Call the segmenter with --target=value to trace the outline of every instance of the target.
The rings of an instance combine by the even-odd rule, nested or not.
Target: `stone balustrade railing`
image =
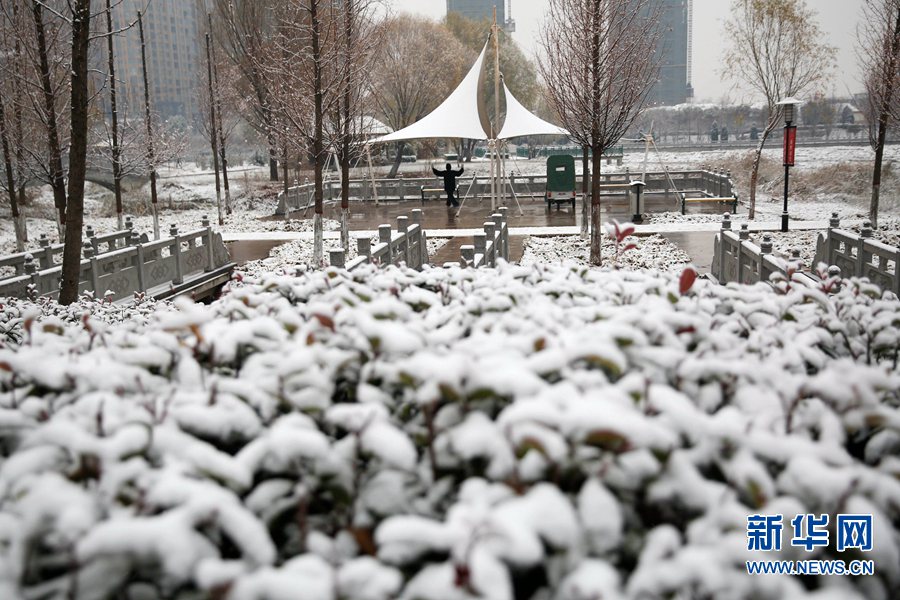
[[[714,242],[714,251],[711,272],[712,277],[721,284],[733,282],[744,284],[752,284],[760,282],[769,282],[773,273],[780,273],[786,277],[793,271],[793,279],[812,284],[816,281],[812,275],[801,272],[804,266],[797,250],[792,251],[790,261],[772,254],[773,244],[771,234],[764,234],[760,246],[750,242],[750,232],[746,223],[742,224],[739,233],[732,231],[731,215],[725,212],[720,232],[716,236]],[[840,272],[829,271],[830,276]]]
[[[870,222],[864,222],[859,234],[840,228],[838,213],[832,213],[827,231],[818,235],[814,265],[803,265],[798,250],[793,250],[788,260],[772,255],[772,235],[764,234],[761,244],[757,246],[750,241],[747,223],[742,224],[739,234],[732,231],[730,215],[725,213],[721,229],[715,238],[711,275],[720,283],[737,282],[747,284],[770,280],[771,275],[777,272],[787,275],[789,266],[795,280],[806,280],[813,284],[819,281],[819,275],[866,278],[883,289],[900,295],[900,248],[871,239],[873,233]],[[828,266],[824,273],[819,265]]]
[[[48,269],[61,264],[64,247],[62,243],[52,244],[47,234],[41,234],[38,242],[40,248],[0,257],[0,268],[6,267],[7,275],[0,275],[0,280],[25,274],[26,257],[30,256],[40,269]],[[92,226],[88,225],[84,232],[84,237],[92,246],[95,253],[112,251],[126,246],[132,234],[134,227],[131,217],[127,217],[125,223],[125,229],[101,235],[96,235]],[[145,234],[143,241],[147,241]]]
[[[836,212],[832,214],[827,231],[818,235],[815,262],[838,266],[843,276],[865,277],[885,290],[890,290],[900,296],[900,249],[872,239],[871,222],[864,222],[859,235],[840,228],[840,221]]]
[[[423,227],[423,212],[419,209],[413,209],[410,216],[397,216],[397,228],[394,232],[389,224],[381,224],[378,229],[378,241],[374,242],[367,238],[357,238],[358,257],[347,262],[343,249],[335,249],[329,250],[330,265],[353,270],[363,264],[373,264],[382,265],[393,264],[398,265],[402,264],[415,269],[420,269],[429,262],[427,242],[427,236]]]
[[[509,260],[509,234],[507,217],[508,211],[507,207],[501,207],[492,216],[492,221],[484,223],[484,233],[477,233],[474,237],[474,245],[463,245],[460,249],[461,256],[459,265],[466,267],[492,267],[496,266],[498,259]]]
[[[208,218],[204,217],[201,228],[180,234],[175,224],[170,227],[168,237],[153,241],[149,241],[132,229],[126,245],[113,244],[111,237],[85,239],[81,264],[79,293],[92,292],[99,297],[111,292],[117,300],[131,298],[135,292],[153,292],[155,288],[163,291],[218,270],[232,266],[229,255],[220,235],[211,228]],[[31,253],[26,253],[23,266],[23,274],[0,281],[0,297],[21,297],[50,296],[58,293],[61,276],[61,264],[45,268]],[[114,249],[98,253],[95,249],[102,244]]]

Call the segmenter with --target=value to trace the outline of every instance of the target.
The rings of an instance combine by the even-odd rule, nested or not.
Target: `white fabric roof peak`
[[[454,92],[440,105],[433,111],[412,125],[373,140],[374,143],[431,138],[460,138],[482,140],[487,140],[489,136],[482,126],[479,103],[479,89],[483,81],[483,68],[488,47],[487,42],[476,62]]]
[[[558,126],[543,120],[526,109],[512,94],[503,81],[503,90],[505,94],[507,110],[504,124],[497,138],[503,140],[534,135],[548,135],[565,136],[569,135],[568,131]]]
[[[485,79],[485,62],[490,42],[489,38],[477,60],[463,80],[450,96],[433,111],[415,123],[392,133],[374,139],[371,143],[379,143],[420,139],[455,138],[460,139],[489,140],[490,135],[484,100],[482,93]],[[503,91],[506,101],[506,116],[500,132],[496,139],[503,140],[534,135],[569,135],[566,130],[541,119],[526,109],[511,93],[503,81]]]

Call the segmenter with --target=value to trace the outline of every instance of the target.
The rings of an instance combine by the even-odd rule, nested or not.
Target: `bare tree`
[[[384,23],[384,43],[380,48],[373,75],[374,99],[385,122],[396,130],[410,125],[425,116],[445,99],[461,81],[475,57],[475,53],[467,49],[444,27],[428,20],[409,16],[399,16]],[[396,158],[388,177],[395,177],[400,165],[405,143],[401,141],[396,144]]]
[[[380,4],[380,0],[344,0],[338,8],[336,15],[340,22],[339,57],[336,63],[340,71],[340,97],[331,127],[334,147],[341,171],[341,245],[345,252],[349,252],[349,190],[350,168],[354,151],[358,151],[358,145],[367,135],[364,107],[371,88],[371,72],[374,62],[376,48],[380,41],[379,30],[375,21],[375,8]]]
[[[215,107],[215,123],[216,129],[215,134],[218,139],[219,158],[221,163],[222,181],[225,199],[225,211],[227,215],[232,215],[232,205],[228,173],[228,168],[223,117],[222,90],[219,81],[219,67],[215,50],[215,46],[211,44],[212,60],[213,89],[214,93],[211,99],[214,103]],[[211,30],[211,17],[209,22]]]
[[[271,37],[275,34],[275,8],[283,4],[283,0],[213,0],[214,10],[214,34],[228,58],[240,71],[247,98],[252,98],[253,102],[246,104],[247,110],[245,116],[250,124],[267,139],[270,159],[270,180],[278,181],[278,126],[275,121],[273,112],[272,87],[276,81],[269,76],[274,49]]]
[[[124,229],[122,189],[121,140],[119,129],[119,123],[117,87],[115,64],[114,37],[113,33],[111,0],[106,0],[106,18],[108,73],[108,77],[110,92],[110,104],[111,122],[110,143],[117,225],[119,230]]]
[[[21,33],[26,26],[20,8],[20,0],[11,0],[6,10],[0,9],[0,73],[0,103],[4,103],[7,108],[4,121],[5,133],[5,142],[9,147],[9,156],[4,158],[4,169],[6,174],[0,181],[0,187],[4,187],[9,195],[17,248],[22,249],[28,240],[26,219],[21,209],[26,205],[25,186],[29,179],[29,167],[26,146],[29,138],[35,138],[33,128],[26,131],[24,116],[26,109],[25,100],[26,96],[21,79],[24,75]]]
[[[874,225],[878,219],[883,156],[887,130],[900,121],[900,0],[866,0],[860,27],[858,31],[858,57],[867,93],[869,124],[869,139],[875,154],[872,179],[872,189],[869,216]]]
[[[211,143],[212,124],[215,123],[217,140],[216,145],[219,161],[222,166],[222,187],[225,193],[225,214],[232,214],[232,205],[227,166],[228,144],[233,133],[242,120],[241,116],[247,110],[246,101],[239,87],[241,76],[237,67],[228,60],[217,56],[215,52],[215,47],[211,39],[209,61],[204,62],[198,74],[198,78],[206,82],[206,86],[196,94],[199,118],[196,129]],[[212,96],[209,89],[208,79],[210,65],[212,69]]]
[[[70,304],[77,299],[80,284],[83,217],[89,111],[88,59],[91,28],[91,0],[72,0],[69,4],[71,11],[71,29],[72,33],[71,56],[70,144],[69,152],[68,195],[65,211],[66,228],[59,302],[63,304]]]
[[[59,46],[55,43],[62,34],[63,28],[59,22],[52,30],[48,40],[47,28],[44,21],[44,6],[42,2],[32,0],[32,14],[35,33],[35,45],[43,104],[42,110],[38,113],[46,128],[48,156],[45,163],[48,178],[54,195],[54,201],[58,214],[58,221],[61,237],[65,229],[67,200],[67,195],[63,162],[63,146],[61,140],[61,129],[58,117],[60,99],[66,97],[66,79],[64,71],[61,66],[66,60],[65,54],[60,55],[53,51]],[[51,57],[55,59],[51,69]]]
[[[212,152],[215,181],[217,213],[218,217],[218,223],[220,226],[224,225],[224,221],[221,198],[221,187],[219,171],[219,154],[218,145],[219,141],[218,130],[218,122],[216,116],[215,85],[213,73],[213,63],[211,47],[212,46],[210,33],[206,33],[205,38],[207,65],[207,81],[209,93],[208,100],[209,126],[209,136]]]
[[[19,131],[12,131],[16,128],[11,126],[9,118],[10,113],[14,120],[21,121],[21,108],[16,102],[15,86],[0,84],[0,146],[2,146],[2,167],[4,175],[0,180],[0,188],[5,190],[9,198],[17,251],[23,251],[26,238],[24,223],[24,217],[21,213],[18,192],[23,167],[19,141]],[[17,54],[14,49],[19,43],[11,41],[14,37],[12,29],[16,24],[0,16],[0,63],[5,71],[14,70]],[[9,113],[7,107],[12,109]]]
[[[5,180],[0,183],[0,187],[5,187],[10,199],[11,216],[15,233],[16,249],[20,252],[24,250],[24,237],[22,229],[22,220],[19,210],[17,195],[17,191],[15,169],[13,165],[14,158],[9,141],[4,97],[2,88],[0,88],[0,147],[2,147],[3,161],[3,169],[5,173]]]
[[[286,0],[285,9],[279,18],[276,43],[283,58],[278,64],[282,67],[272,74],[279,79],[280,92],[277,96],[279,119],[304,142],[314,165],[314,248],[313,257],[315,264],[322,264],[324,252],[323,248],[324,170],[328,150],[325,133],[326,116],[332,113],[340,97],[340,70],[337,65],[338,55],[336,7],[332,0]]]
[[[564,126],[575,141],[592,152],[590,262],[594,265],[601,264],[600,189],[601,155],[622,137],[640,113],[659,70],[659,56],[656,49],[659,32],[659,4],[653,0],[549,0],[549,12],[541,37],[543,52],[539,67],[548,89],[549,100]]]
[[[153,131],[153,121],[151,107],[150,90],[146,54],[146,44],[143,25],[142,13],[138,10],[137,19],[140,42],[143,85],[144,93],[144,109],[145,125],[147,133],[146,144],[148,171],[150,181],[151,203],[153,222],[154,238],[159,240],[160,234],[158,207],[157,182],[156,159],[154,149],[155,143]]]
[[[831,76],[836,49],[823,41],[823,33],[815,21],[815,12],[806,5],[805,0],[734,0],[730,19],[725,23],[725,31],[732,44],[726,52],[724,60],[728,75],[740,84],[744,84],[764,98],[767,105],[767,119],[756,149],[750,180],[750,198],[749,219],[755,219],[757,179],[762,151],[768,137],[781,121],[782,111],[777,102],[789,96],[800,96],[826,83]]]

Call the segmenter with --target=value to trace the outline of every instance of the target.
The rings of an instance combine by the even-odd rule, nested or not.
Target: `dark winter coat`
[[[450,164],[447,164],[447,169],[443,171],[440,171],[432,167],[433,173],[438,177],[444,179],[444,191],[455,191],[457,186],[456,181],[458,177],[462,176],[464,172],[464,168],[462,167],[458,170],[452,170]]]

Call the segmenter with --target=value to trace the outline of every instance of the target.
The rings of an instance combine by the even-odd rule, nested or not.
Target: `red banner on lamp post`
[[[796,126],[786,126],[784,130],[783,161],[783,166],[794,166],[795,160],[796,134],[797,128]]]

